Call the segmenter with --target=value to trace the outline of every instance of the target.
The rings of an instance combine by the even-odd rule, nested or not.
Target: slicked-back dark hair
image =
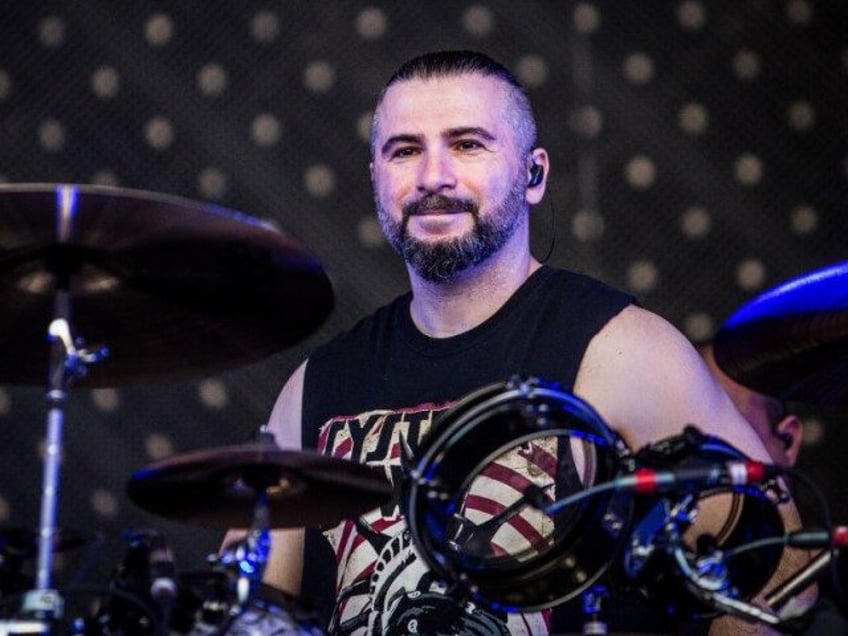
[[[371,131],[371,151],[374,156],[379,108],[389,88],[398,82],[475,74],[496,77],[509,86],[509,115],[513,130],[515,130],[519,149],[528,155],[536,143],[536,125],[530,101],[523,86],[507,68],[492,58],[480,52],[468,50],[446,50],[427,53],[411,59],[399,66],[386,83],[379,96],[374,112]]]

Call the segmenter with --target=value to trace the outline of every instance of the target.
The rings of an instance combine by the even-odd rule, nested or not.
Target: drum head
[[[549,383],[517,378],[509,382],[488,386],[464,398],[441,416],[417,452],[402,500],[413,539],[431,569],[469,598],[503,610],[545,608],[571,598],[595,581],[612,562],[626,537],[631,515],[631,500],[623,494],[606,492],[557,508],[554,503],[615,477],[629,456],[626,447],[587,403]]]

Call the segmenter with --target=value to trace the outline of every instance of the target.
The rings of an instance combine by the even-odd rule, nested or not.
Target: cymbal
[[[22,560],[33,558],[37,554],[39,539],[39,531],[24,527],[0,527],[0,553],[5,559],[10,557]],[[61,552],[76,549],[94,540],[96,534],[65,528],[56,528],[53,533],[52,540],[52,551]]]
[[[716,335],[714,348],[717,363],[728,375],[744,385],[762,393],[788,400],[826,406],[843,406],[848,404],[848,261],[817,270],[784,283],[759,296],[736,311],[721,327]]]
[[[283,450],[271,444],[261,443],[221,447],[197,451],[164,459],[135,472],[128,481],[127,490],[130,499],[142,509],[163,517],[187,523],[226,528],[250,526],[258,492],[264,491],[267,495],[271,528],[332,526],[343,519],[354,517],[386,503],[392,496],[392,486],[383,474],[365,465],[325,456],[313,451]]]
[[[53,184],[1,184],[0,189],[0,335],[0,383],[39,385],[47,383],[49,352],[46,334],[52,318],[56,288],[68,284],[73,335],[84,339],[89,346],[106,345],[110,356],[88,367],[88,377],[79,383],[89,386],[111,386],[215,372],[262,359],[306,337],[324,321],[333,306],[331,282],[316,259],[284,233],[238,212],[173,196],[102,186]]]

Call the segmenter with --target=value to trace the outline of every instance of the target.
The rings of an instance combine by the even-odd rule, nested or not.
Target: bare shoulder
[[[742,418],[728,397],[712,377],[702,359],[688,339],[675,327],[659,315],[635,306],[629,306],[613,318],[591,341],[582,360],[574,391],[595,407],[610,426],[619,432],[632,448],[680,433],[687,424],[693,424],[705,432],[721,437],[753,458],[763,459],[767,456],[760,440]]]
[[[269,418],[268,427],[273,434],[278,445],[285,448],[301,448],[302,444],[301,419],[302,409],[302,398],[305,372],[308,360],[302,363],[292,374],[283,387],[278,396]]]

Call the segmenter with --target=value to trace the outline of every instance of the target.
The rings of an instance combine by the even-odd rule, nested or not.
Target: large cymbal
[[[763,294],[736,311],[718,331],[715,342],[715,358],[721,368],[740,383],[763,393],[794,401],[831,406],[848,404],[848,261],[818,270],[789,281]]]
[[[48,184],[0,184],[0,344],[5,352],[0,358],[0,382],[39,385],[47,383],[49,352],[46,334],[51,320],[57,280],[69,279],[73,331],[90,345],[107,345],[111,355],[88,368],[87,386],[108,386],[213,372],[259,360],[306,337],[325,320],[333,304],[331,283],[316,259],[279,230],[234,211],[173,196],[101,186]]]
[[[271,527],[310,527],[330,525],[373,509],[387,502],[392,496],[392,487],[384,475],[365,465],[328,457],[312,451],[284,450],[270,444],[262,443],[213,448],[176,456],[154,463],[134,473],[128,482],[127,491],[132,501],[143,509],[166,518],[188,523],[226,528],[247,527],[251,524],[258,491],[264,490],[267,494]]]
[[[38,530],[22,527],[0,527],[0,555],[4,561],[13,558],[23,560],[30,559],[36,556],[38,548],[39,534]],[[77,549],[93,541],[96,537],[95,533],[76,530],[68,528],[55,528],[52,535],[52,551],[59,552]]]

